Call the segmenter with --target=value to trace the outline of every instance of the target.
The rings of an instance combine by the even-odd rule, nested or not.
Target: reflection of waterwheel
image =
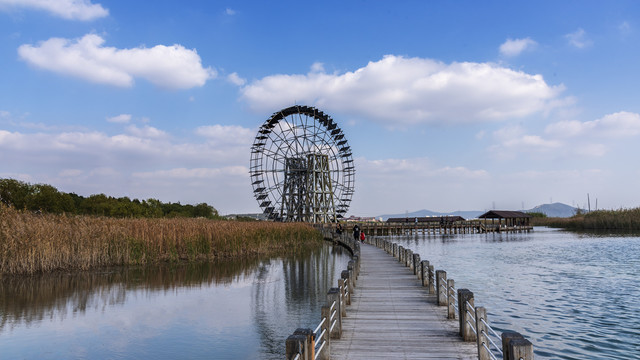
[[[333,222],[343,217],[347,211],[353,194],[355,173],[351,149],[342,131],[330,117],[316,108],[305,106],[293,106],[275,113],[260,127],[251,149],[250,172],[254,195],[266,216],[270,219],[284,221]]]

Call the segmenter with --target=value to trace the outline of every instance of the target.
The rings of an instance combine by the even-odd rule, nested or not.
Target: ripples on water
[[[299,327],[311,327],[318,323],[326,292],[334,284],[350,258],[342,249],[326,246],[319,250],[293,258],[207,264],[186,264],[38,276],[0,278],[0,359],[259,359],[280,359],[284,357],[286,337]]]
[[[536,227],[533,233],[505,234],[428,235],[408,238],[393,238],[394,241],[420,254],[423,260],[428,260],[438,269],[447,270],[447,278],[454,278],[457,288],[467,288],[474,292],[475,304],[487,307],[489,323],[498,331],[511,330],[520,332],[533,342],[536,359],[640,359],[640,287],[638,281],[640,274],[640,237],[627,235],[621,236],[579,234]]]

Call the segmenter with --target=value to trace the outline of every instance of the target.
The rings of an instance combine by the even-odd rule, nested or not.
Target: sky
[[[503,209],[519,210],[554,201],[586,208],[588,193],[593,207],[611,209],[640,207],[640,166],[636,157],[640,150],[640,3],[636,1],[319,1],[196,1],[0,0],[0,177],[48,185],[85,196],[96,194],[192,204],[207,202],[223,214],[260,212],[249,178],[250,148],[259,126],[276,111],[296,104],[314,106],[330,115],[343,130],[352,148],[356,167],[355,192],[348,215],[373,216],[426,209],[440,211]]]

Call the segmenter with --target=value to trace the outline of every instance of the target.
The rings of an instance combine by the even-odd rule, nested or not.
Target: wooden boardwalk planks
[[[361,248],[361,268],[352,300],[352,305],[347,307],[347,317],[343,318],[343,333],[341,339],[331,339],[331,359],[477,359],[477,350],[475,342],[464,343],[458,333],[458,320],[447,320],[446,307],[437,307],[435,295],[429,295],[427,290],[421,286],[416,276],[410,270],[384,251],[373,246],[364,244]]]

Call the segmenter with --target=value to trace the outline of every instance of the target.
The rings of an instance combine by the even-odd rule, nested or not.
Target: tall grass
[[[532,219],[533,225],[546,226],[576,230],[640,230],[640,208],[632,209],[606,210],[593,211],[585,214],[576,215],[570,218],[538,218]]]
[[[265,222],[239,222],[191,218],[153,219],[120,219],[84,216],[71,216],[48,214],[39,215],[0,205],[0,274],[28,274],[75,269],[85,270],[96,267],[118,265],[143,264],[165,261],[196,260],[210,260],[226,258],[246,258],[259,255],[283,255],[295,253],[317,246],[322,242],[322,236],[310,226],[302,224],[289,224]]]

